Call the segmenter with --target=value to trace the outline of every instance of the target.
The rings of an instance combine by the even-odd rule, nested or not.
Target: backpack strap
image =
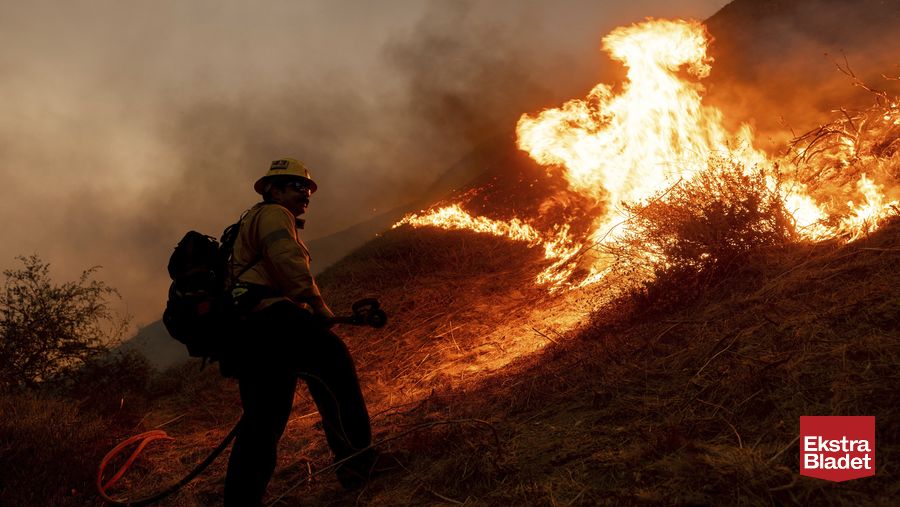
[[[238,282],[240,277],[247,272],[262,260],[262,255],[258,252],[252,260],[239,271],[237,275],[232,276],[232,272],[230,268],[230,264],[233,259],[233,253],[234,245],[237,239],[243,221],[252,208],[244,211],[240,216],[237,222],[233,223],[224,230],[220,242],[221,246],[228,249],[228,255],[226,261],[229,265],[227,268],[230,282],[233,285]]]
[[[228,247],[231,251],[229,254],[229,262],[233,251],[234,243],[238,236],[241,225],[245,217],[255,208],[260,204],[264,205],[273,203],[267,203],[263,202],[244,211],[237,222],[224,229],[220,243],[224,247],[228,241]],[[240,277],[251,269],[257,264],[262,261],[262,256],[261,252],[257,252],[251,262],[241,269],[232,281],[238,283]],[[298,223],[298,228],[302,228],[303,219],[297,219]],[[231,273],[229,268],[229,274]]]

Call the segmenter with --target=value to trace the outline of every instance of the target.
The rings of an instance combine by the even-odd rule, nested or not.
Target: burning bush
[[[855,85],[868,91],[873,98],[872,106],[860,111],[850,111],[842,107],[837,110],[840,115],[835,119],[793,139],[790,144],[796,161],[811,174],[803,174],[806,178],[822,176],[822,173],[830,169],[843,167],[863,159],[889,159],[900,150],[900,97],[891,97],[885,92],[870,87],[856,77],[849,69],[838,65],[838,69],[848,75]],[[817,168],[819,172],[813,172]]]
[[[852,78],[856,85],[869,91],[874,99],[873,105],[861,111],[852,111],[842,108],[836,111],[839,116],[835,119],[793,139],[790,146],[796,179],[820,204],[814,212],[822,215],[829,228],[825,235],[845,237],[852,240],[874,231],[883,220],[900,213],[900,205],[897,200],[900,192],[900,97],[891,97],[862,83],[849,70],[838,67]]]
[[[677,298],[730,272],[737,262],[746,255],[762,248],[786,244],[795,237],[794,221],[785,208],[775,179],[769,170],[757,167],[747,171],[740,163],[726,159],[712,159],[706,169],[699,171],[691,180],[682,180],[670,188],[641,203],[623,205],[630,216],[627,230],[618,241],[604,247],[617,258],[619,270],[631,273],[643,282],[643,294],[647,295],[647,280],[653,280],[658,293]]]

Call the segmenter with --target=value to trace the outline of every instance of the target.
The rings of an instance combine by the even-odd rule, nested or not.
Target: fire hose
[[[109,496],[107,490],[115,485],[125,474],[147,445],[156,440],[176,440],[161,430],[153,430],[130,437],[117,445],[104,456],[99,466],[96,482],[96,487],[101,498],[109,505],[138,507],[153,504],[176,492],[189,483],[204,471],[230,444],[236,436],[241,426],[240,419],[215,449],[187,475],[176,483],[162,491],[146,498],[134,500],[117,500]],[[355,302],[352,306],[350,316],[336,316],[328,320],[327,324],[342,324],[380,328],[386,324],[388,318],[375,298],[367,298]],[[103,478],[107,467],[111,461],[134,443],[138,445],[125,462],[110,479],[104,482]]]
[[[106,491],[121,479],[129,467],[148,443],[154,440],[175,440],[162,431],[158,430],[146,432],[129,438],[118,445],[108,453],[101,462],[98,472],[96,485],[101,498],[110,505],[138,507],[153,504],[176,492],[189,483],[207,468],[228,446],[238,433],[241,424],[239,420],[221,443],[200,463],[188,474],[179,481],[161,492],[146,498],[135,500],[118,500],[111,498]],[[103,477],[105,468],[112,459],[133,443],[141,441],[125,463],[110,480],[103,484]]]

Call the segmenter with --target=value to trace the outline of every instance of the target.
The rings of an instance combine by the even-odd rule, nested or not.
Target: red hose
[[[101,497],[106,501],[110,503],[119,503],[120,501],[112,499],[105,491],[113,486],[124,476],[128,469],[147,445],[153,441],[158,440],[175,440],[162,430],[152,430],[131,437],[120,443],[105,455],[100,464],[98,471],[96,486]],[[125,462],[112,477],[104,485],[103,476],[107,465],[126,448],[136,442],[140,442],[136,448]]]

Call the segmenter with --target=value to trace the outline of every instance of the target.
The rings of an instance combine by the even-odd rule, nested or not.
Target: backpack
[[[163,323],[171,336],[186,346],[190,356],[215,361],[221,358],[229,333],[233,332],[237,317],[233,309],[230,293],[232,281],[229,265],[241,220],[225,229],[220,242],[213,237],[192,230],[186,233],[176,246],[169,260],[167,268],[172,282],[169,288],[166,308],[163,315]]]

